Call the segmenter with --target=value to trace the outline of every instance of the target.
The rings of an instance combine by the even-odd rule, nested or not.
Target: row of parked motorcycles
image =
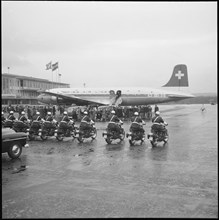
[[[159,142],[163,142],[164,144],[165,145],[168,141],[168,137],[169,139],[167,128],[166,130],[167,123],[164,123],[160,125],[164,127],[163,128],[162,131],[157,131],[152,129],[150,133],[147,136],[147,137],[150,141],[152,146],[153,147],[157,146]],[[125,132],[121,125],[124,123],[120,123],[120,128],[121,128],[120,132],[114,131],[116,130],[106,129],[103,133],[102,135],[105,139],[108,144],[110,144],[117,139],[121,140],[120,141],[124,140],[125,136]],[[127,139],[128,138],[130,145],[134,145],[138,143],[142,144],[145,140],[145,132],[141,131],[137,130],[139,131],[131,131],[126,134]]]
[[[9,127],[18,132],[24,132],[28,134],[29,140],[35,140],[37,136],[44,140],[48,139],[48,137],[55,136],[58,141],[62,141],[66,137],[71,137],[76,138],[81,144],[86,139],[91,138],[93,141],[97,136],[97,130],[93,121],[91,129],[82,130],[82,129],[77,127],[73,121],[74,120],[70,120],[70,122],[63,121],[57,122],[54,118],[52,122],[48,121],[39,121],[33,120],[32,122],[28,121],[27,123],[17,120],[13,121],[7,120],[3,123],[3,127]],[[138,143],[142,144],[145,140],[145,132],[140,131],[136,131],[128,132],[126,135],[124,129],[122,126],[123,123],[120,123],[120,131],[116,131],[112,129],[106,129],[102,134],[103,137],[108,145],[115,141],[119,141],[120,142],[124,140],[125,136],[128,138],[130,145],[134,145]],[[152,130],[147,136],[152,146],[156,146],[160,142],[164,142],[165,145],[168,140],[168,134],[167,129],[164,129],[167,132],[159,132]],[[166,123],[162,125],[164,128],[168,125]]]

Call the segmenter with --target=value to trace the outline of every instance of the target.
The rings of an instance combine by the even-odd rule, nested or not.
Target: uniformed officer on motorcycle
[[[33,116],[33,120],[40,121],[44,121],[44,119],[42,117],[41,119],[40,112],[37,111],[35,115]]]
[[[64,121],[68,123],[70,120],[70,118],[68,116],[67,111],[64,111],[63,113],[63,117],[61,121]]]
[[[73,122],[72,123],[74,122],[69,118],[67,111],[64,111],[63,113],[63,117],[61,121],[63,121],[67,122],[67,128],[69,128],[71,132],[73,129],[72,125],[69,124],[69,122]]]
[[[4,112],[2,110],[2,116],[1,114],[2,122],[3,124],[6,119],[4,116]]]
[[[45,121],[42,117],[41,119],[40,113],[38,110],[35,115],[33,117],[32,125],[31,126],[34,126],[32,127],[38,130],[41,126],[41,123]],[[34,123],[34,125],[33,125],[33,121],[37,121],[39,123]]]
[[[20,117],[19,116],[18,120],[24,122],[22,123],[27,123],[28,121],[27,116],[26,118],[25,113],[26,112],[22,111]]]
[[[14,111],[10,111],[10,112],[7,118],[8,120],[12,120],[12,121],[16,120],[16,117],[14,115]]]
[[[47,112],[46,121],[48,121],[52,122],[53,120],[53,118],[51,112]]]
[[[160,113],[161,112],[157,111],[156,110],[155,115],[152,119],[153,124],[151,128],[151,130],[153,130],[159,132],[165,132],[166,135],[167,131],[164,125],[167,124],[160,115]]]
[[[79,129],[80,128],[82,130],[92,130],[94,122],[93,120],[90,120],[92,119],[88,116],[88,112],[86,111],[83,112],[84,116],[81,121]]]
[[[134,112],[134,116],[136,116],[131,119],[132,123],[130,127],[130,132],[135,132],[139,131],[143,133],[145,133],[145,129],[144,131],[143,126],[144,125],[146,124],[139,115],[139,114],[138,112]]]
[[[52,128],[56,128],[56,124],[57,122],[53,117],[51,113],[52,112],[47,112],[47,114],[46,121],[50,121],[51,122],[51,126]]]
[[[121,124],[123,124],[123,122],[115,115],[115,111],[113,109],[111,112],[112,116],[108,124],[107,129],[114,130],[117,132],[121,133],[122,131]]]

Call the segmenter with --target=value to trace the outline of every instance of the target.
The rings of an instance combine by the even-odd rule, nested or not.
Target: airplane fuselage
[[[47,94],[42,94],[38,97],[38,101],[43,103],[50,104],[48,103],[55,104],[64,104],[69,105],[73,104],[80,105],[86,105],[90,104],[85,101],[92,102],[95,106],[95,102],[98,105],[114,105],[111,101],[113,96],[116,96],[117,91],[121,91],[121,99],[120,104],[121,106],[144,105],[151,104],[168,102],[173,101],[194,97],[193,95],[180,92],[172,92],[159,89],[134,88],[133,89],[127,88],[106,88],[102,89],[94,88],[61,88],[55,89],[46,90]],[[73,102],[71,99],[72,97],[74,100]]]

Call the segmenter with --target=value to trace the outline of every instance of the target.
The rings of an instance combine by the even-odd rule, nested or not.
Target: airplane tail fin
[[[165,87],[187,87],[189,86],[188,81],[187,66],[183,64],[180,64],[175,66],[171,77],[169,81],[164,85],[162,86]]]

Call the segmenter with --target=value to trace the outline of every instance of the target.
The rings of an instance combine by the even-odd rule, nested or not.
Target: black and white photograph
[[[217,1],[22,1],[6,1],[1,1],[2,75],[2,219],[99,218],[218,218],[218,123],[217,74]]]

